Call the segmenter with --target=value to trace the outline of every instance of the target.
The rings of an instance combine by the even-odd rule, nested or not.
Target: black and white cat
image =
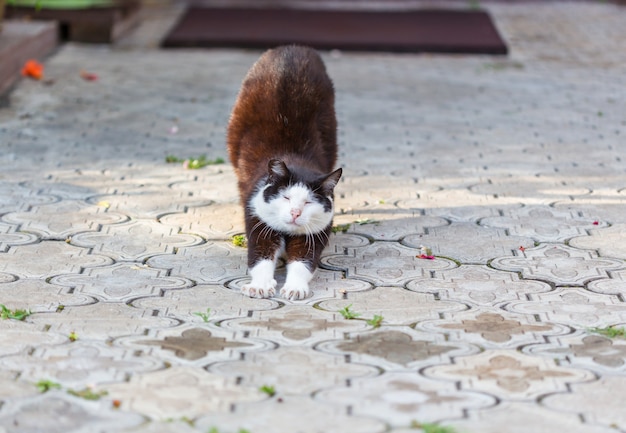
[[[274,296],[276,291],[275,268],[280,255],[285,255],[287,263],[286,281],[279,294],[288,299],[304,299],[310,295],[309,284],[331,232],[334,208],[334,189],[342,174],[341,169],[333,170],[337,157],[336,131],[337,127],[334,108],[334,89],[321,58],[313,49],[299,46],[283,46],[265,52],[246,75],[229,121],[227,139],[229,156],[237,175],[241,200],[245,213],[246,233],[248,240],[248,263],[251,282],[242,287],[242,292],[249,297],[265,298]]]

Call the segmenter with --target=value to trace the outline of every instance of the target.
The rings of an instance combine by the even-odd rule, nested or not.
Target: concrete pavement
[[[626,8],[606,3],[480,3],[489,10],[512,51],[509,57],[322,53],[336,88],[343,180],[337,188],[337,228],[312,285],[314,296],[304,301],[247,299],[238,290],[246,280],[245,251],[231,240],[244,231],[234,175],[228,163],[190,171],[180,163],[166,163],[166,156],[226,158],[224,129],[242,77],[261,52],[244,50],[158,50],[151,45],[167,21],[167,10],[153,12],[130,38],[112,47],[67,44],[45,62],[47,83],[22,80],[0,110],[0,300],[10,317],[22,309],[32,312],[24,320],[0,319],[0,432],[408,433],[412,432],[503,433],[599,433],[626,432],[626,338],[605,334],[626,327]],[[80,71],[98,75],[96,80],[85,80]],[[419,258],[430,249],[434,259]]]

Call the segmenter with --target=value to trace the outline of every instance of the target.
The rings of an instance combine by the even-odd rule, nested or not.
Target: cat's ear
[[[283,161],[276,159],[271,159],[268,164],[269,181],[272,182],[278,179],[286,177],[289,173],[288,169],[286,165]]]
[[[342,173],[342,169],[340,168],[333,172],[326,176],[326,177],[322,182],[322,187],[325,191],[330,192],[332,192],[339,181],[341,177]]]

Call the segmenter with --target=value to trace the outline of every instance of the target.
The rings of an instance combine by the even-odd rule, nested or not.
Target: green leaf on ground
[[[54,382],[50,380],[39,380],[35,385],[39,391],[39,392],[44,393],[52,389],[61,389],[61,385],[58,383]]]
[[[383,316],[379,315],[373,315],[375,316],[371,319],[365,321],[369,325],[375,327],[373,328],[378,328],[381,326],[384,319]]]
[[[590,332],[596,333],[611,338],[626,338],[626,328],[619,328],[611,327],[599,328],[590,328]]]
[[[18,309],[11,310],[4,305],[0,303],[0,318],[5,319],[10,319],[22,321],[27,317],[32,314],[30,310]]]
[[[349,305],[339,310],[339,313],[346,319],[354,319],[360,316],[361,316],[361,314],[353,311],[351,310],[352,304]]]

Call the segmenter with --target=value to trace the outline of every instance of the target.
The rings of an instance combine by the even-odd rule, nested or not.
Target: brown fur
[[[244,80],[229,122],[227,141],[229,156],[238,176],[241,201],[246,203],[260,179],[266,175],[268,163],[271,159],[282,159],[290,168],[300,166],[319,173],[328,173],[333,169],[337,156],[336,131],[337,127],[334,108],[334,92],[333,85],[318,54],[310,48],[295,46],[286,46],[267,51],[251,68]]]

